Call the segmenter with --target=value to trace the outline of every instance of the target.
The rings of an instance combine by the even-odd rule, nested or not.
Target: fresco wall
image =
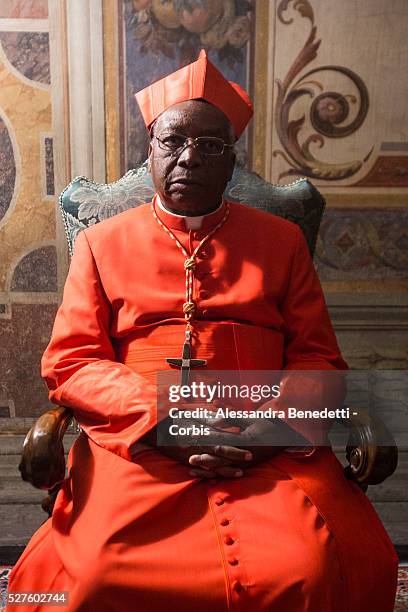
[[[113,181],[146,157],[147,136],[132,94],[143,86],[195,59],[203,45],[216,65],[229,77],[248,89],[255,102],[255,120],[239,146],[241,161],[272,182],[288,182],[307,175],[325,196],[328,204],[320,232],[316,261],[342,350],[352,368],[407,369],[408,336],[407,271],[408,229],[407,53],[408,3],[402,0],[107,0],[0,0],[0,436],[0,468],[11,473],[8,497],[0,509],[0,521],[6,526],[7,544],[25,543],[44,518],[33,489],[23,487],[17,469],[23,436],[33,418],[48,407],[46,390],[39,376],[40,357],[50,335],[68,264],[66,240],[58,218],[56,196],[75,172],[103,181]],[[405,477],[408,453],[400,452],[400,470],[391,481],[372,490],[377,507],[395,543],[407,544]]]
[[[6,416],[34,416],[47,405],[45,389],[39,377],[40,355],[49,337],[67,266],[65,237],[56,230],[56,193],[70,178],[69,163],[88,146],[94,146],[93,159],[106,155],[106,179],[112,181],[146,157],[147,137],[133,92],[196,58],[201,47],[206,47],[212,60],[225,73],[250,91],[255,103],[255,120],[239,146],[241,160],[272,182],[288,182],[307,175],[325,195],[328,203],[320,234],[316,262],[343,350],[352,367],[407,368],[407,344],[408,157],[406,100],[408,92],[405,33],[408,22],[408,6],[404,0],[389,0],[385,9],[381,0],[365,0],[356,4],[353,0],[260,0],[211,0],[96,0],[91,7],[99,7],[102,25],[100,37],[97,28],[90,37],[79,12],[63,18],[68,10],[85,11],[92,27],[94,13],[85,2],[49,0],[49,6],[62,12],[58,20],[50,18],[47,0],[6,0],[0,4],[0,355],[0,415]],[[89,125],[87,101],[95,102],[95,94],[80,90],[95,83],[104,94],[104,106],[100,104],[98,118],[90,127],[99,139],[81,138],[74,126]],[[52,39],[68,49],[53,63],[66,67],[68,84],[52,78]],[[73,81],[69,69],[88,62],[92,78]],[[93,73],[96,46],[103,47],[103,71]],[[72,129],[61,152],[60,135],[64,130]],[[76,173],[90,172],[74,163]],[[68,171],[62,171],[64,155]],[[106,150],[100,143],[105,135]],[[69,32],[69,23],[78,24]],[[101,124],[107,132],[101,137]]]
[[[46,405],[47,395],[39,376],[39,362],[41,354],[49,336],[58,298],[55,233],[53,147],[48,17],[47,0],[25,1],[3,0],[0,5],[0,338],[0,418],[15,417],[41,413]]]
[[[136,92],[158,79],[197,59],[200,49],[206,48],[210,59],[227,77],[250,90],[251,56],[250,47],[254,34],[255,18],[254,13],[255,3],[245,0],[215,0],[208,4],[181,0],[153,1],[125,0],[118,4],[117,22],[120,52],[119,63],[121,167],[122,173],[146,159],[148,136],[141,115],[134,98]],[[244,164],[248,160],[248,134],[244,135],[238,145],[239,157]],[[107,47],[112,47],[114,33],[110,32]]]
[[[289,182],[303,176],[308,177],[324,195],[328,204],[321,227],[315,261],[343,350],[352,367],[407,368],[408,312],[407,290],[408,238],[408,114],[405,101],[408,94],[406,35],[408,24],[408,4],[403,0],[367,0],[356,3],[352,0],[274,0],[257,4],[257,40],[254,73],[256,107],[254,169],[273,182]]]

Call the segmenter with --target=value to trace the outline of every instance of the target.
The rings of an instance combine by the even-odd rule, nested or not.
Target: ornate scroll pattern
[[[292,168],[280,174],[279,178],[300,174],[313,178],[331,181],[345,179],[356,174],[368,159],[372,151],[362,160],[334,164],[321,161],[314,156],[310,149],[311,145],[317,145],[320,149],[325,145],[324,137],[333,138],[343,138],[352,134],[361,127],[366,117],[369,106],[369,96],[367,88],[362,79],[351,69],[336,65],[324,65],[310,70],[297,78],[304,68],[317,57],[317,52],[322,39],[316,40],[317,29],[314,20],[314,13],[309,0],[295,0],[293,6],[303,17],[311,21],[311,29],[308,39],[293,63],[283,81],[276,79],[278,92],[275,110],[275,125],[284,150],[277,149],[273,153],[274,157],[281,155]],[[342,124],[348,119],[352,105],[357,103],[357,96],[324,90],[323,84],[313,78],[314,74],[328,71],[340,73],[350,80],[358,90],[359,98],[359,106],[355,118],[347,124]],[[306,121],[305,114],[296,119],[290,119],[291,110],[295,102],[305,95],[313,99],[310,110],[310,121],[316,131],[300,142],[300,133]],[[277,10],[278,19],[285,25],[292,24],[293,18],[284,20],[284,13],[292,0],[281,0]]]

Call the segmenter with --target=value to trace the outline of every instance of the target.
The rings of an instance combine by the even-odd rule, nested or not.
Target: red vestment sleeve
[[[127,459],[131,460],[131,446],[156,424],[156,387],[125,365],[115,361],[115,354],[110,338],[111,308],[103,289],[91,249],[84,231],[76,239],[75,248],[64,290],[63,301],[57,313],[51,339],[42,359],[42,375],[50,391],[49,396],[51,401],[70,408],[85,433],[99,445]]]
[[[349,368],[342,358],[330,320],[321,286],[302,231],[297,227],[297,243],[292,262],[286,294],[281,306],[281,310],[285,323],[284,371],[281,381],[281,395],[276,403],[279,409],[293,407],[303,410],[315,410],[327,407],[331,409],[341,406],[345,393],[344,372],[338,372]],[[315,445],[326,444],[331,421],[317,420],[286,420],[288,424]]]

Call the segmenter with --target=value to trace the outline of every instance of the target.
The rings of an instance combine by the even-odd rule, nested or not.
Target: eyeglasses
[[[204,156],[221,156],[224,152],[225,148],[231,148],[235,145],[226,143],[221,139],[216,137],[204,136],[195,138],[187,137],[183,135],[171,132],[153,137],[158,141],[158,145],[161,149],[169,152],[174,156],[180,156],[187,146],[191,145],[198,150],[199,153]]]

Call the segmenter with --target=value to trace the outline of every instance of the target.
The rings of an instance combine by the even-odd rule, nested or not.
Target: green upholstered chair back
[[[84,177],[76,177],[63,191],[59,200],[71,256],[76,236],[83,229],[126,210],[150,201],[154,194],[154,188],[145,162],[139,166],[129,171],[117,181],[109,184],[98,184]],[[298,224],[304,232],[311,253],[313,256],[320,224],[325,205],[324,199],[314,186],[306,179],[301,179],[288,185],[275,185],[264,180],[256,174],[237,166],[225,192],[225,196],[228,200],[245,204],[269,212]]]

